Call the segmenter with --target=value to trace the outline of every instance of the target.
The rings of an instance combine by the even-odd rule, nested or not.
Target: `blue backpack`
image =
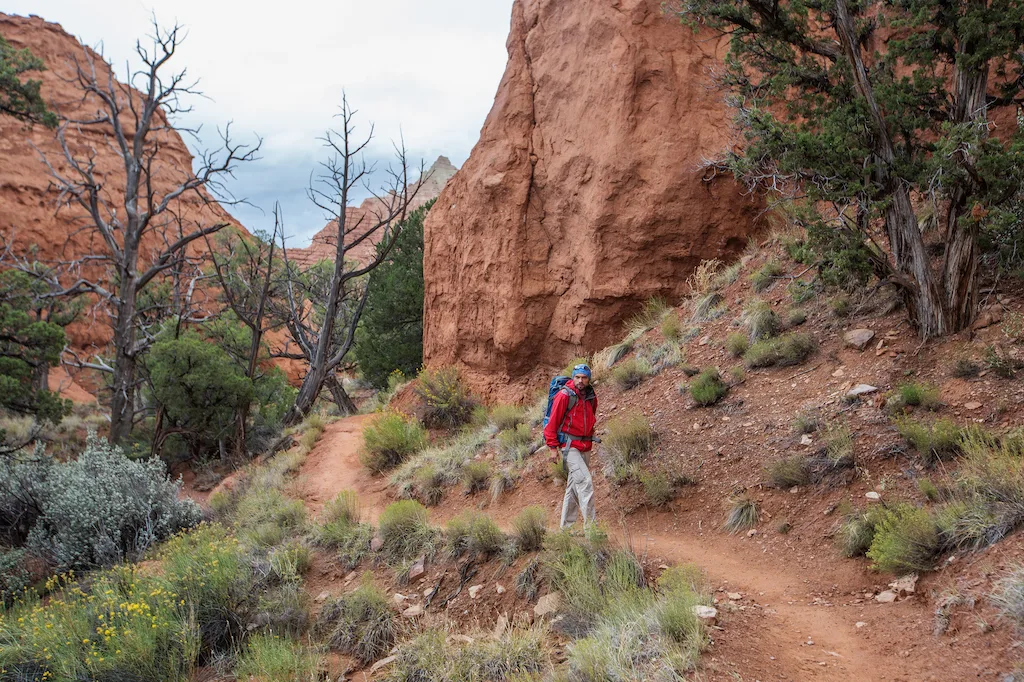
[[[542,424],[545,428],[550,420],[553,403],[555,397],[560,391],[564,391],[568,396],[569,402],[566,413],[572,410],[578,399],[577,394],[573,391],[566,388],[566,384],[570,381],[570,377],[566,376],[556,376],[551,381],[549,387],[548,400]],[[561,424],[558,435],[560,443],[564,444],[565,440],[561,431]]]

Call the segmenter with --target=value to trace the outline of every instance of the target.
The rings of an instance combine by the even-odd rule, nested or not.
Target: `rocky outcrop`
[[[438,197],[448,182],[455,174],[457,169],[448,158],[442,155],[423,173],[423,177],[410,187],[410,194],[414,195],[409,209],[415,209]],[[322,260],[334,260],[337,251],[336,247],[337,227],[336,221],[331,221],[314,236],[309,247],[287,249],[288,257],[299,265],[306,267]],[[346,209],[346,226],[359,225],[361,220],[368,227],[376,222],[375,215],[386,214],[378,199],[372,197],[367,199],[358,207],[350,207]],[[349,250],[347,257],[361,265],[367,264],[374,256],[377,243],[382,235],[379,232]],[[358,232],[352,236],[352,241],[362,234]]]
[[[95,230],[85,228],[87,221],[80,210],[57,206],[58,196],[50,188],[50,177],[40,155],[47,157],[62,171],[67,170],[54,132],[38,125],[30,127],[10,117],[0,115],[0,231],[6,241],[13,244],[15,251],[24,254],[32,253],[41,260],[76,260],[85,255],[104,253],[105,248]],[[107,76],[106,65],[96,53],[82,45],[58,25],[34,16],[29,18],[0,14],[0,34],[17,49],[28,48],[46,64],[47,71],[23,75],[42,82],[41,93],[48,105],[64,117],[86,121],[99,107],[92,98],[85,98],[70,80],[73,71],[72,60],[83,61],[87,54],[92,55],[101,79]],[[116,151],[111,138],[96,127],[71,128],[67,132],[68,145],[77,156],[93,153],[97,174],[105,179],[107,196],[114,207],[123,202],[124,180],[123,161]],[[181,181],[181,170],[192,168],[192,156],[176,131],[169,129],[159,132],[162,153],[153,173],[155,189],[160,197]],[[87,315],[69,328],[72,344],[88,352],[104,347],[110,339],[108,321],[101,315]],[[187,223],[237,222],[216,202],[207,203],[197,194],[184,195],[177,210]],[[163,243],[154,238],[143,244],[142,263],[159,250]],[[95,265],[90,274],[102,280],[107,272]],[[195,248],[206,248],[200,242]]]
[[[725,42],[708,34],[696,34],[660,11],[660,0],[608,0],[578,4],[553,0],[515,0],[507,47],[509,60],[493,106],[469,159],[441,194],[425,225],[425,360],[430,365],[459,364],[478,389],[511,381],[523,386],[576,352],[596,350],[621,337],[621,322],[651,296],[680,297],[689,274],[702,259],[734,257],[759,227],[759,206],[730,179],[701,171],[701,159],[714,157],[731,143],[730,116],[709,75],[726,48]]]

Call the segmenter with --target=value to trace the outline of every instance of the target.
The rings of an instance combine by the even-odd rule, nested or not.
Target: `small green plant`
[[[742,262],[736,262],[731,265],[721,269],[712,281],[711,286],[715,289],[722,289],[737,281],[742,270]]]
[[[471,421],[473,411],[477,404],[466,387],[458,370],[453,367],[435,369],[425,369],[418,375],[415,391],[423,403],[423,424],[429,428],[454,429]]]
[[[611,371],[612,378],[618,387],[622,390],[628,390],[637,386],[649,377],[654,375],[654,371],[649,362],[645,357],[633,356],[623,361],[614,367]]]
[[[680,338],[682,331],[681,321],[678,315],[674,312],[670,312],[662,319],[660,328],[663,338],[670,341],[676,341]]]
[[[295,540],[293,540],[272,550],[268,557],[272,573],[284,582],[298,582],[304,574],[308,571],[312,564],[312,557],[309,547]]]
[[[793,421],[792,426],[793,431],[798,434],[809,434],[818,430],[822,424],[820,418],[816,413],[804,411],[797,414]]]
[[[566,482],[568,477],[568,471],[564,458],[560,457],[558,459],[550,463],[551,475],[556,482]]]
[[[939,419],[929,424],[914,420],[909,417],[903,417],[895,420],[895,424],[901,436],[916,449],[926,465],[930,466],[939,461],[950,459],[961,452],[960,444],[964,431],[950,419],[946,418]]]
[[[877,506],[868,508],[865,512],[849,514],[836,535],[836,543],[843,556],[850,558],[864,555],[870,548],[875,536],[876,530],[884,515],[884,508]]]
[[[414,472],[412,484],[413,496],[421,501],[426,505],[431,506],[438,504],[443,497],[446,479],[444,474],[438,469],[437,465],[431,462],[425,462]]]
[[[732,367],[728,371],[728,373],[731,385],[735,386],[745,381],[746,377],[746,370],[741,366],[737,365]]]
[[[671,501],[675,495],[674,487],[666,474],[659,471],[650,471],[642,468],[639,474],[639,479],[644,491],[645,501],[652,507],[661,507]]]
[[[740,495],[729,500],[729,507],[724,524],[724,528],[731,533],[738,533],[748,529],[756,525],[759,519],[759,510],[755,501],[746,495]]]
[[[723,381],[717,368],[710,368],[703,371],[690,382],[689,389],[691,396],[696,403],[701,406],[710,406],[721,400],[728,392],[728,387]]]
[[[500,404],[491,408],[489,416],[489,420],[499,432],[514,429],[525,422],[525,411],[521,406],[509,404]]]
[[[917,486],[920,493],[930,502],[938,502],[941,498],[940,492],[939,490],[932,481],[927,478],[919,478],[917,481]]]
[[[490,463],[481,459],[477,461],[472,461],[464,465],[462,471],[462,479],[466,494],[473,494],[479,491],[486,489],[493,473]]]
[[[969,357],[963,356],[959,356],[955,361],[951,369],[951,375],[957,378],[972,378],[977,376],[981,370],[981,365]]]
[[[786,489],[798,486],[804,486],[810,484],[810,473],[807,459],[804,455],[796,454],[776,461],[766,467],[766,472],[769,483],[776,488]]]
[[[762,292],[771,286],[777,278],[783,274],[784,270],[780,264],[774,260],[770,260],[750,276],[751,283],[755,292]]]
[[[909,572],[931,570],[934,566],[935,559],[940,549],[939,530],[935,520],[927,510],[903,503],[887,509],[877,527],[867,557],[873,561],[873,567],[882,571],[900,574]]]
[[[911,382],[901,384],[896,388],[897,398],[903,405],[918,406],[931,410],[937,409],[941,406],[941,402],[938,389],[933,386]]]
[[[841,318],[847,317],[852,312],[852,302],[849,296],[844,294],[839,294],[830,299],[829,306],[834,316]]]
[[[801,325],[805,323],[807,319],[807,313],[803,309],[793,308],[788,311],[787,316],[787,325],[791,327]]]
[[[987,345],[984,351],[983,362],[990,371],[1001,378],[1014,378],[1017,369],[1020,369],[1021,363],[1010,355],[1008,351],[999,346],[993,345]]]
[[[373,473],[381,473],[394,468],[402,463],[412,455],[423,449],[427,444],[426,432],[418,422],[398,412],[385,412],[374,417],[370,423],[364,430],[364,447],[361,457],[363,465]]]
[[[762,299],[754,298],[746,306],[743,317],[743,321],[748,331],[748,335],[751,342],[755,342],[776,336],[781,331],[781,323],[778,316],[768,303]]]
[[[490,488],[490,496],[491,504],[497,503],[501,496],[510,491],[515,487],[519,479],[519,475],[509,470],[500,470],[491,475]]]
[[[383,510],[379,518],[379,536],[383,543],[380,552],[388,563],[395,564],[401,561],[412,559],[422,554],[432,555],[436,549],[436,544],[438,535],[437,530],[429,525],[427,509],[416,500],[402,500],[390,504]]]
[[[395,643],[398,628],[388,598],[373,583],[365,583],[352,592],[335,600],[327,601],[320,613],[316,627],[317,634],[323,638],[331,649],[352,656],[363,666],[380,659]]]
[[[852,463],[854,455],[854,438],[852,430],[845,423],[832,423],[825,429],[824,438],[826,449],[825,454],[829,462],[836,464],[847,460]]]
[[[514,538],[520,552],[533,552],[541,549],[546,531],[546,514],[543,507],[535,505],[524,508],[513,520],[512,525]]]
[[[318,679],[323,663],[322,655],[297,641],[270,634],[259,633],[249,638],[244,649],[238,658],[235,668],[236,679],[245,680],[257,680],[261,682],[282,681],[306,682]]]
[[[797,280],[788,285],[787,290],[793,303],[799,305],[807,302],[815,298],[821,290],[821,287],[817,280],[812,280],[808,281],[802,280]]]
[[[746,352],[750,345],[747,335],[740,332],[735,332],[728,335],[725,342],[725,347],[730,354],[734,357],[740,357]]]
[[[789,333],[777,338],[765,339],[754,343],[743,356],[745,364],[751,368],[762,368],[772,366],[789,366],[799,364],[807,360],[817,349],[817,342],[810,334],[798,333]]]
[[[655,433],[646,417],[642,413],[634,412],[613,417],[607,424],[607,433],[603,440],[605,447],[621,460],[627,462],[635,462],[645,455],[652,451],[655,441]]]
[[[505,536],[490,517],[485,514],[474,511],[467,511],[449,521],[445,530],[445,538],[448,550],[451,556],[456,558],[468,553],[473,556],[485,559],[499,552],[506,540]]]
[[[505,430],[498,433],[497,438],[498,448],[503,461],[521,462],[529,453],[533,444],[533,440],[529,426],[525,424],[520,424],[514,428]]]
[[[322,523],[342,523],[348,525],[358,524],[361,520],[361,512],[357,493],[352,490],[343,490],[325,505],[320,516]]]

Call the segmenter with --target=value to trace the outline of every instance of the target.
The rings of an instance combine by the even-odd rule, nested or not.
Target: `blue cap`
[[[572,372],[572,376],[574,377],[578,375],[584,375],[590,379],[592,374],[588,365],[584,364],[579,364],[574,366]]]

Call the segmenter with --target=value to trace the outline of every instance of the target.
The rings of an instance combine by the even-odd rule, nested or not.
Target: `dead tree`
[[[387,170],[385,183],[380,192],[373,192],[373,207],[367,213],[348,211],[354,190],[365,183],[374,168],[363,161],[362,154],[373,137],[373,130],[364,138],[356,139],[353,121],[355,113],[344,97],[338,118],[343,122],[340,131],[329,130],[323,140],[331,156],[322,164],[323,172],[309,189],[310,199],[326,213],[332,227],[329,240],[335,248],[333,261],[317,264],[303,271],[288,260],[286,250],[282,249],[285,265],[284,297],[282,313],[287,329],[300,352],[291,355],[305,360],[309,367],[286,423],[293,424],[304,418],[325,386],[344,413],[352,413],[356,408],[335,375],[354,343],[356,330],[367,299],[366,275],[385,260],[392,247],[419,185],[410,186],[406,152],[403,144],[395,147],[395,165]],[[358,263],[352,260],[351,251],[365,242],[376,245],[372,256]]]
[[[198,169],[176,168],[164,153],[168,138],[176,133],[168,121],[191,110],[181,102],[183,97],[199,94],[195,82],[186,81],[186,72],[167,73],[167,67],[183,38],[180,25],[164,31],[154,22],[153,44],[150,48],[137,41],[136,51],[143,65],[138,71],[128,71],[126,83],[117,82],[109,63],[97,61],[89,51],[82,60],[74,59],[71,81],[82,93],[85,100],[97,103],[96,116],[86,120],[65,120],[56,132],[62,154],[58,160],[42,155],[58,195],[58,209],[72,208],[84,212],[87,229],[99,235],[100,251],[91,257],[92,265],[104,265],[107,277],[83,276],[68,286],[61,295],[94,295],[108,310],[112,327],[113,363],[94,362],[81,365],[111,372],[111,442],[122,442],[131,431],[136,397],[138,361],[150,342],[139,330],[144,314],[138,307],[139,294],[173,269],[180,269],[190,244],[229,225],[224,221],[187,225],[176,212],[185,196],[210,202],[208,191],[231,201],[220,182],[241,162],[255,159],[260,143],[251,146],[233,143],[228,126],[221,134],[221,147],[200,153]],[[97,172],[97,150],[82,152],[68,140],[69,134],[82,129],[99,129],[122,162],[117,174],[123,190],[109,188],[111,178]],[[177,129],[197,136],[198,129]]]

